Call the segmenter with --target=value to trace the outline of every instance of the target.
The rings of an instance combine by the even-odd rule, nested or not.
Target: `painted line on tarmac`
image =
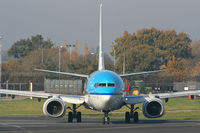
[[[52,132],[62,132],[60,131],[66,132],[66,130],[69,131],[94,131],[109,130],[124,129],[131,129],[146,128],[154,128],[155,126],[156,125],[142,125],[134,124],[136,125],[129,126],[113,127],[106,127],[106,124],[105,127],[95,128],[88,128],[72,129],[56,129],[48,130],[50,129],[44,130],[46,129],[40,130],[35,130],[27,131],[27,133],[32,133],[32,132],[36,133],[39,132],[37,133]],[[187,124],[182,123],[177,125],[166,124],[160,126],[156,126],[159,127],[160,128],[165,127],[166,129],[166,125],[168,125],[168,128],[173,127],[181,127],[192,126],[199,125],[200,123],[189,123],[189,125]],[[0,133],[19,133],[23,131],[21,131],[0,131]],[[174,124],[176,124],[175,122]]]
[[[33,133],[32,131],[29,131],[22,127],[23,126],[16,125],[12,125],[5,123],[0,123],[0,125],[5,126],[3,127],[7,127],[16,128],[20,130],[21,131],[17,131],[20,132]],[[1,132],[6,133],[4,132],[8,132],[6,131],[0,131]],[[12,131],[10,132],[15,132],[16,131]],[[9,132],[11,131],[8,131]]]

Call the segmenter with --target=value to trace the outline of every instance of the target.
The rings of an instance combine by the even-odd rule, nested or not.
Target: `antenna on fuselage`
[[[104,62],[104,54],[103,50],[102,37],[102,2],[100,5],[100,18],[99,33],[99,61],[98,68],[99,72],[100,70],[104,70],[105,69]]]

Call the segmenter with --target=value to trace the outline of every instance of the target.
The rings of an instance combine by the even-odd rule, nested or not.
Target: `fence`
[[[1,88],[9,90],[14,90],[27,91],[29,90],[29,83],[11,83],[5,82],[7,83],[0,83],[1,85],[0,84]]]
[[[1,89],[12,90],[28,91],[29,91],[30,85],[29,83],[11,83],[5,82],[7,83],[0,83],[0,85]],[[6,96],[6,94],[0,94],[0,97],[2,97]]]
[[[174,82],[174,90],[177,91],[192,90],[199,90],[200,88],[200,82],[190,81],[186,82]]]
[[[82,95],[84,92],[85,84],[85,80],[57,80],[45,79],[44,81],[44,85],[43,85],[35,83],[31,84],[33,85],[33,91],[44,91],[50,93],[58,93],[67,94]],[[30,83],[11,83],[5,82],[7,83],[0,83],[0,87],[3,89],[10,90],[29,91],[30,91]],[[7,96],[4,94],[0,94],[0,96]],[[44,86],[44,89],[43,87]]]
[[[78,95],[79,93],[79,95],[84,93],[85,83],[84,85],[84,80],[59,80],[45,79],[44,82],[44,91],[50,93],[56,93],[71,94]]]

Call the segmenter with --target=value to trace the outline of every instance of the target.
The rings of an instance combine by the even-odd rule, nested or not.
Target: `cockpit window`
[[[98,87],[115,87],[115,83],[97,83],[94,85],[96,89],[97,86]]]
[[[115,84],[113,83],[108,83],[108,87],[115,87]]]
[[[105,87],[106,85],[106,83],[99,83],[100,88],[101,87]]]

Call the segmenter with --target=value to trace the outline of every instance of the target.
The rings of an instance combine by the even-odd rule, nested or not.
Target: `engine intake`
[[[66,111],[65,103],[60,99],[58,98],[49,98],[51,99],[47,99],[44,104],[43,107],[43,113],[48,116],[56,118],[61,117],[63,117],[65,115]]]
[[[148,118],[157,118],[162,116],[165,112],[165,106],[163,102],[161,102],[163,101],[157,98],[153,99],[149,100],[151,101],[146,101],[143,105],[143,112],[144,116],[146,116]]]

